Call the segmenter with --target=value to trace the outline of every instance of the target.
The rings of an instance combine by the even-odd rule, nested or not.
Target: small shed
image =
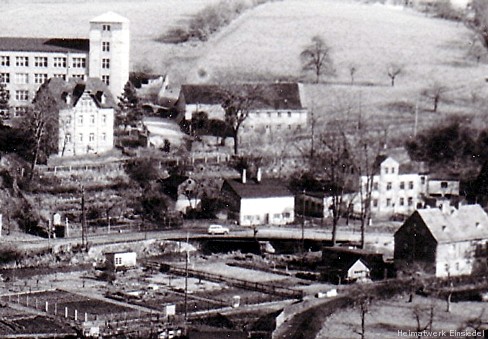
[[[359,279],[369,278],[370,272],[370,270],[366,265],[361,259],[358,259],[351,265],[347,271],[347,275],[345,276],[345,280],[348,281],[355,281]]]
[[[111,252],[105,253],[106,263],[107,268],[112,270],[116,270],[126,268],[131,268],[136,266],[137,260],[137,253],[130,251],[120,251],[118,252]]]

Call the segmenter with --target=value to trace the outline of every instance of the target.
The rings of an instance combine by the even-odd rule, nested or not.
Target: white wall
[[[295,221],[294,220],[294,196],[288,197],[255,198],[249,198],[241,199],[240,214],[239,221],[240,225],[251,226],[251,225],[268,224],[281,225]]]

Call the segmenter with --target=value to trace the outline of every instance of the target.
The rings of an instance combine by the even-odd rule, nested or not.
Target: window
[[[43,73],[39,73],[41,74],[34,74],[34,83],[39,84],[40,84],[44,83],[47,79],[48,78],[47,74]]]
[[[48,58],[46,57],[34,57],[34,66],[37,67],[48,67]]]
[[[102,30],[105,31],[111,31],[111,26],[107,24],[103,24],[102,26]]]
[[[71,143],[71,135],[70,133],[66,133],[65,136],[65,142],[67,143]]]
[[[281,215],[279,214],[273,214],[273,218],[276,219],[280,219]]]
[[[22,56],[17,56],[16,59],[16,66],[21,67],[28,67],[29,65],[28,61],[28,57]]]
[[[8,66],[6,67],[10,66],[10,56],[0,56],[0,66]]]
[[[391,173],[394,174],[395,173],[395,169],[393,166],[391,169]]]
[[[373,185],[373,190],[378,190],[378,182],[374,182]]]
[[[409,184],[409,189],[413,189],[414,188],[414,184],[413,181],[410,181]]]
[[[101,139],[104,141],[106,141],[106,133],[102,133],[101,135]]]
[[[292,215],[288,212],[284,212],[283,215],[284,218],[290,218],[291,216]]]
[[[66,68],[67,66],[67,64],[66,57],[54,57],[53,60],[53,66],[56,67],[61,67]]]
[[[408,199],[408,206],[412,206],[413,204],[413,199],[414,198],[410,197]]]
[[[76,57],[72,59],[72,67],[77,68],[85,68],[86,66],[86,58],[79,58]]]
[[[421,179],[421,184],[424,185],[425,184],[425,180],[426,180],[424,176],[423,176],[419,179]]]
[[[387,207],[391,206],[391,200],[392,199],[388,198],[386,200],[386,205]]]
[[[387,166],[384,170],[385,174],[388,174],[389,173],[389,169]]]
[[[392,188],[392,182],[387,182],[386,188],[387,190],[391,190]]]
[[[404,206],[404,198],[400,198],[399,203],[400,206]]]
[[[81,132],[79,135],[79,141],[82,142],[83,140],[83,135]]]
[[[62,78],[60,79],[66,80],[66,75],[64,74],[54,74],[53,77],[58,78]]]
[[[10,74],[8,73],[0,73],[0,83],[9,83],[10,81]]]
[[[81,114],[78,118],[78,123],[81,125],[83,125],[83,117]]]
[[[110,50],[110,42],[104,42],[106,41],[102,42],[102,51],[105,52],[109,52]]]
[[[85,76],[82,74],[75,74],[71,76],[74,78],[80,79],[84,80]]]
[[[65,122],[66,125],[71,125],[72,119],[72,117],[71,116],[67,116]]]
[[[23,106],[18,106],[14,108],[14,113],[15,111],[14,115],[17,117],[24,115],[27,111],[27,107]]]
[[[15,97],[17,101],[27,101],[29,96],[27,90],[17,90],[15,93]]]
[[[405,187],[405,182],[401,181],[403,182],[400,182],[400,189],[404,189]]]
[[[89,136],[89,142],[93,142],[95,140],[95,136],[94,133],[90,133]]]
[[[102,80],[107,86],[110,85],[110,79],[109,75],[102,75]]]
[[[287,112],[288,117],[291,117],[292,115],[292,113],[291,112]]]
[[[27,84],[29,82],[28,79],[29,78],[27,73],[16,73],[15,76],[15,80],[16,84]]]
[[[373,199],[373,207],[377,207],[378,205],[378,200],[377,199]]]
[[[443,181],[442,183],[441,181],[441,188],[445,189],[448,188],[448,183]]]
[[[110,67],[110,59],[106,58],[102,59],[102,68],[107,69],[111,68]]]
[[[271,117],[271,112],[269,112],[267,113],[268,117]]]
[[[278,112],[277,115],[279,117],[281,117],[282,113],[281,115],[281,112]]]

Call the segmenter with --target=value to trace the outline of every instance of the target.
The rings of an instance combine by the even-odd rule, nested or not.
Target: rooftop
[[[431,233],[438,243],[444,243],[483,239],[488,239],[488,217],[480,205],[467,205],[460,206],[458,210],[451,214],[443,213],[439,208],[425,209],[421,209],[416,211],[420,216]]]
[[[117,106],[111,93],[105,84],[99,78],[90,78],[85,81],[73,78],[68,81],[65,81],[60,78],[51,78],[43,84],[39,90],[40,94],[43,91],[48,91],[51,97],[53,98],[57,105],[58,109],[62,109],[76,106],[77,103],[81,96],[86,92],[92,97],[98,107],[103,108],[113,108]],[[70,103],[66,103],[66,96],[71,94],[72,98]],[[102,95],[105,95],[105,104],[102,100]]]
[[[303,109],[300,97],[300,85],[297,83],[271,83],[267,84],[239,84],[228,86],[229,90],[241,94],[248,94],[256,97],[252,105],[252,109]],[[183,94],[186,104],[196,104],[219,105],[222,103],[224,95],[223,93],[226,89],[218,85],[196,84],[187,84],[181,86],[181,93]]]
[[[110,11],[100,15],[90,20],[91,23],[108,23],[112,22],[123,23],[129,23],[128,19],[114,12]]]
[[[68,39],[62,38],[29,38],[7,37],[0,37],[0,51],[27,52],[39,52],[78,53],[89,52],[89,40],[87,39],[72,38]]]
[[[225,182],[239,197],[244,198],[260,198],[283,197],[293,197],[292,193],[285,185],[281,180],[277,179],[268,179],[264,178],[259,182],[252,179],[247,179],[245,184],[239,179],[227,179]]]

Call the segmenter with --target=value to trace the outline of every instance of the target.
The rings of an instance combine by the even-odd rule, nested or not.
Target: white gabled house
[[[250,179],[246,178],[246,172],[244,169],[242,179],[226,179],[222,187],[222,194],[226,200],[229,206],[229,218],[236,220],[240,225],[249,226],[266,224],[279,225],[283,225],[294,221],[294,194],[285,186],[283,182],[277,179],[269,179],[261,178],[261,174],[259,170],[256,179]]]

